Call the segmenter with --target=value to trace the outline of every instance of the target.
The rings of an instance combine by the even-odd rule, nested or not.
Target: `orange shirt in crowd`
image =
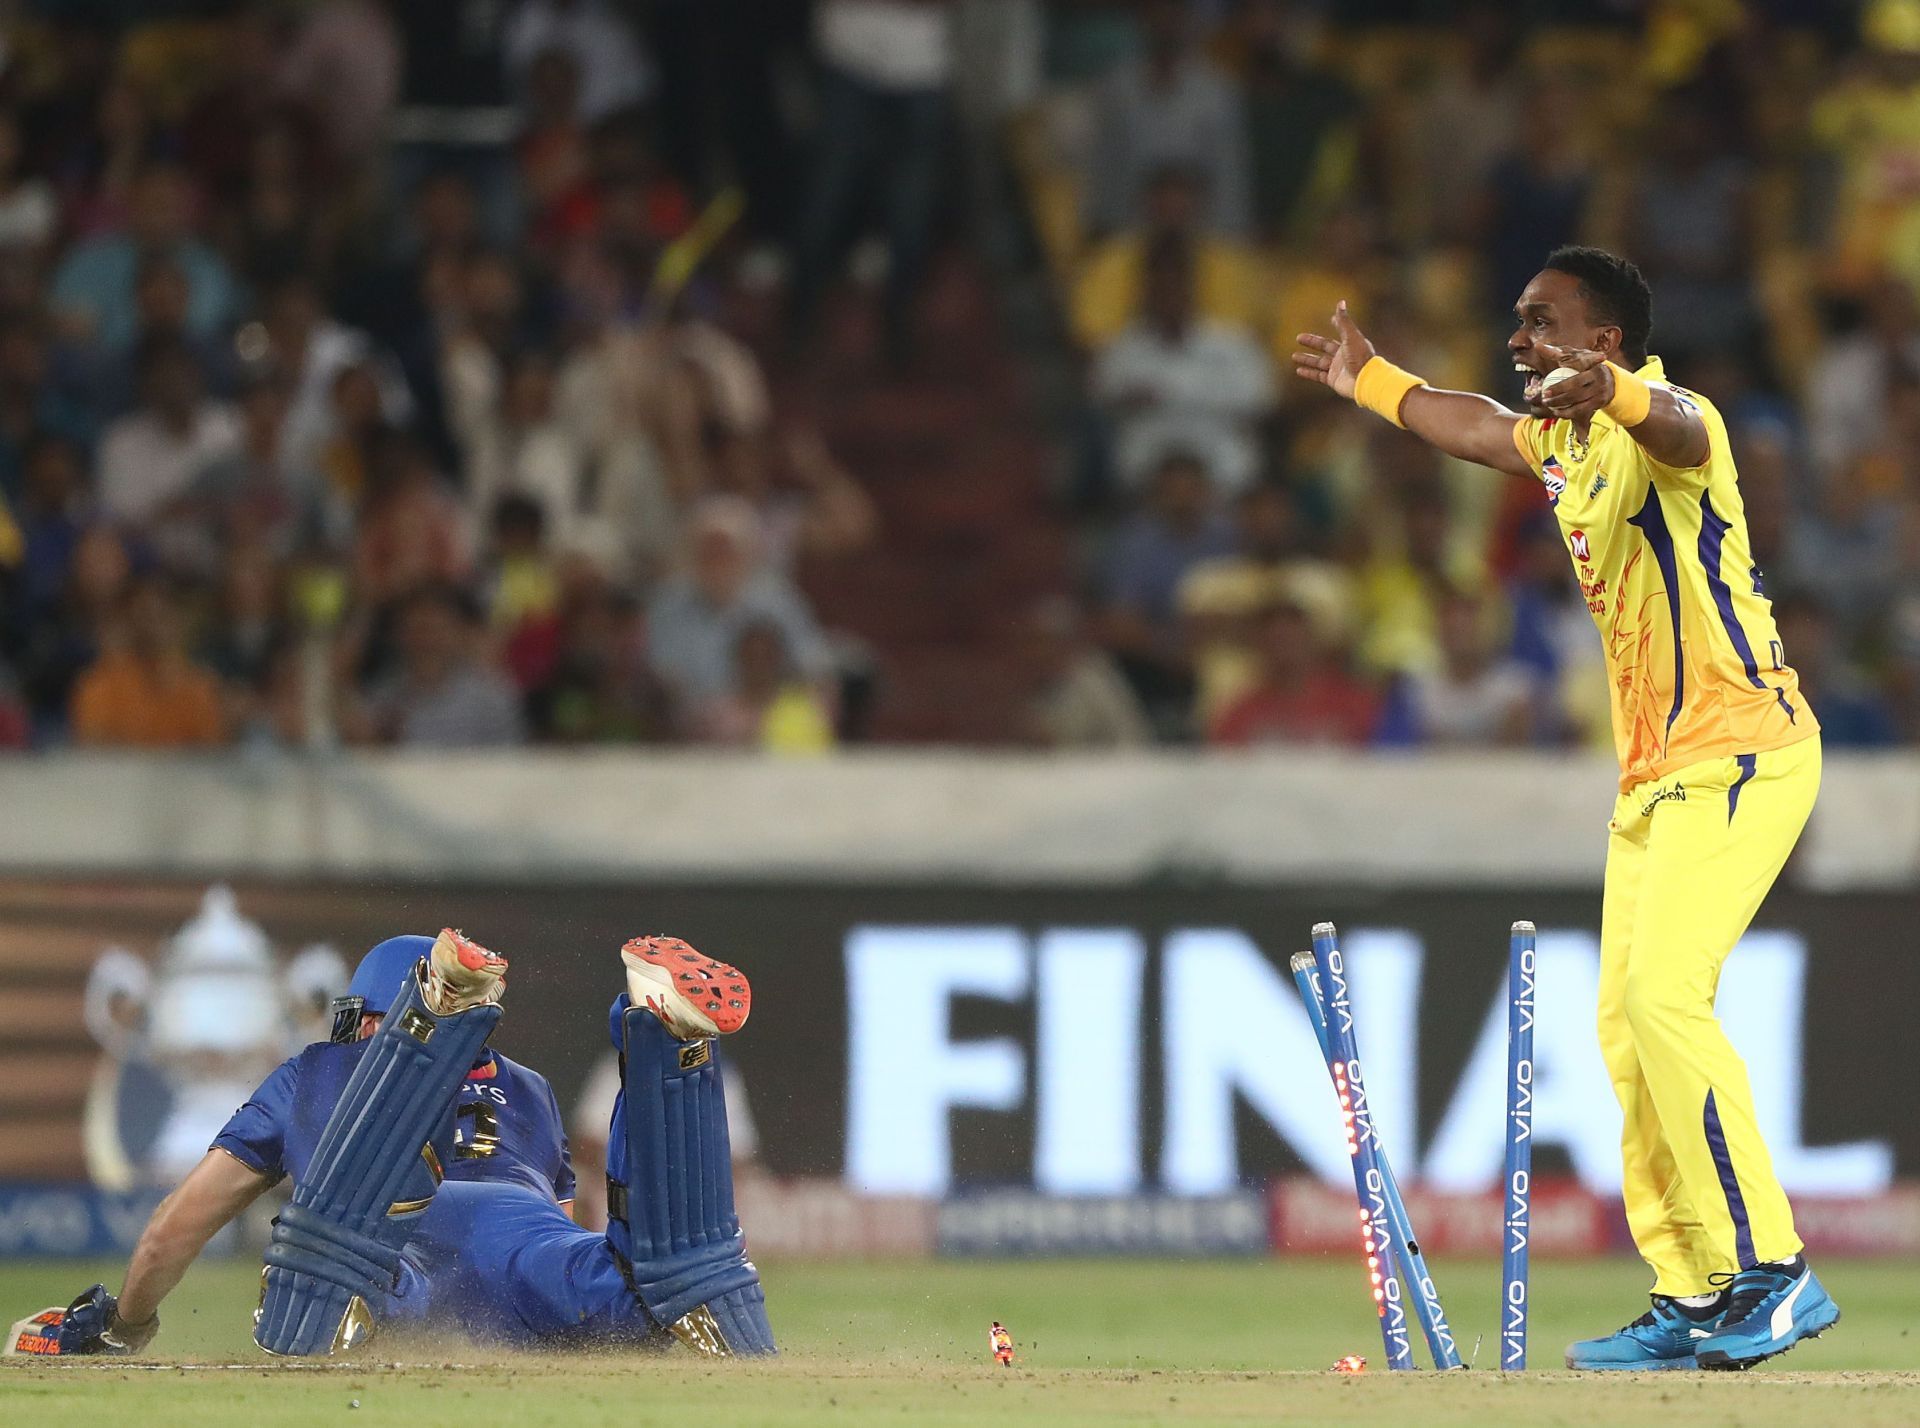
[[[80,678],[72,697],[71,718],[74,739],[85,744],[148,747],[181,747],[219,743],[224,733],[217,683],[210,673],[182,659],[155,664],[125,651],[105,654]]]

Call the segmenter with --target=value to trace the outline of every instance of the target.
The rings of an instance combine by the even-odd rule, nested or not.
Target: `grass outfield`
[[[1253,1424],[1420,1428],[1648,1423],[1908,1425],[1920,1419],[1920,1340],[1914,1331],[1913,1263],[1828,1263],[1821,1272],[1846,1316],[1828,1336],[1754,1373],[1608,1377],[1559,1373],[1332,1376],[1323,1370],[1342,1353],[1364,1352],[1377,1370],[1380,1345],[1353,1261],[1293,1260],[1218,1263],[1070,1262],[763,1265],[784,1357],[770,1364],[712,1364],[686,1356],[502,1356],[470,1347],[375,1343],[380,1362],[323,1366],[263,1365],[246,1332],[259,1270],[246,1262],[210,1262],[192,1272],[165,1309],[161,1363],[0,1361],[0,1419],[37,1428],[166,1425],[219,1428],[322,1424],[359,1428],[453,1422],[535,1428],[715,1421],[729,1425],[922,1425]],[[1555,1370],[1566,1339],[1612,1327],[1633,1314],[1646,1279],[1636,1263],[1539,1263],[1534,1272],[1533,1360]],[[1494,1362],[1496,1264],[1455,1261],[1433,1266],[1464,1353]],[[0,1262],[4,1322],[119,1273],[118,1266]],[[1016,1371],[996,1370],[986,1353],[986,1325],[998,1316],[1014,1331],[1021,1355]]]

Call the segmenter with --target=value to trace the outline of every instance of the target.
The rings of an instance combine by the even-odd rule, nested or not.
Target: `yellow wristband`
[[[1397,426],[1405,427],[1399,416],[1399,409],[1408,392],[1425,384],[1424,379],[1407,372],[1376,354],[1364,364],[1355,381],[1354,399],[1357,404],[1385,418]]]
[[[1615,390],[1603,411],[1623,427],[1631,428],[1643,422],[1649,414],[1651,403],[1651,388],[1646,381],[1616,364],[1611,364]]]

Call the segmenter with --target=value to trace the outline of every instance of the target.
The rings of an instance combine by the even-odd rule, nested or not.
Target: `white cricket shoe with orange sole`
[[[746,1023],[751,1009],[751,990],[747,978],[735,967],[703,955],[680,938],[647,935],[627,942],[621,950],[632,1004],[652,1010],[672,1036],[683,1041],[734,1033]]]
[[[508,960],[474,942],[455,929],[444,927],[437,937],[426,960],[425,1000],[436,1015],[446,1016],[485,1004],[499,1001],[504,989]]]

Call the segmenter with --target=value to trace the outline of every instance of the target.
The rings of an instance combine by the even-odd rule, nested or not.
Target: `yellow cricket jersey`
[[[1725,422],[1707,399],[1666,382],[1660,360],[1653,357],[1638,372],[1697,411],[1709,432],[1708,461],[1693,470],[1662,465],[1606,414],[1595,414],[1584,442],[1568,420],[1525,417],[1514,426],[1515,444],[1546,489],[1602,641],[1609,677],[1612,727],[1624,790],[1701,760],[1776,750],[1815,735],[1819,727],[1788,665],[1752,553]]]

